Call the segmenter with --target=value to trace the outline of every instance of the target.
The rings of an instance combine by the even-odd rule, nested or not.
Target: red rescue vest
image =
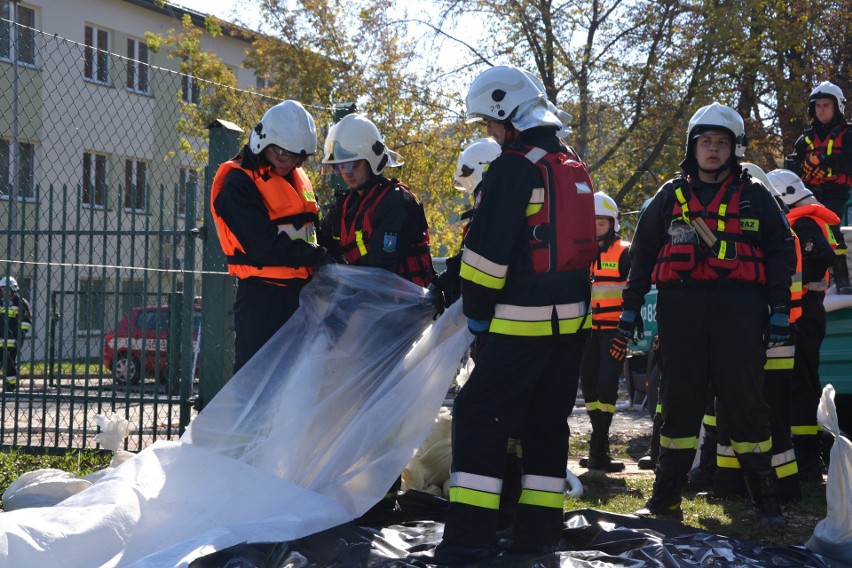
[[[824,140],[816,136],[816,129],[813,130],[813,138],[809,135],[805,136],[805,141],[808,147],[808,154],[825,154],[830,156],[834,153],[842,153],[843,138],[849,126],[848,124],[841,124],[832,129]],[[852,184],[852,176],[846,173],[840,172],[833,172],[831,168],[827,168],[827,177],[811,178],[806,180],[810,186],[818,186],[828,184],[845,186]]]
[[[376,209],[388,192],[398,187],[411,194],[412,198],[419,204],[413,192],[397,180],[391,180],[383,187],[372,187],[359,204],[351,223],[347,224],[347,214],[350,202],[356,192],[349,192],[344,200],[341,211],[340,244],[345,258],[348,264],[357,265],[360,259],[369,253],[368,247],[373,231],[373,216]],[[428,286],[434,277],[429,246],[430,240],[428,229],[424,217],[423,222],[422,240],[414,243],[399,243],[405,254],[401,257],[397,270],[399,275],[415,284],[424,287]]]
[[[526,146],[505,151],[524,156],[538,167],[544,181],[544,188],[534,188],[526,210],[532,268],[535,273],[561,272],[588,268],[597,255],[594,207],[594,190],[585,165],[573,159],[565,152],[549,153],[539,147]]]
[[[247,264],[247,253],[225,222],[217,213],[213,204],[224,185],[225,180],[230,172],[238,169],[243,171],[250,177],[260,193],[268,212],[270,221],[278,225],[279,232],[286,232],[292,239],[302,239],[316,244],[314,225],[318,218],[318,208],[312,186],[308,178],[301,168],[296,168],[292,171],[293,185],[285,178],[273,173],[268,166],[264,166],[255,171],[241,167],[241,160],[233,160],[224,163],[220,166],[213,181],[210,200],[212,213],[217,229],[220,244],[228,262],[228,270],[230,274],[242,279],[257,277],[277,279],[308,278],[312,272],[311,267],[263,266]]]
[[[664,245],[659,253],[652,277],[654,284],[686,280],[705,281],[721,279],[733,279],[762,285],[766,283],[766,275],[763,252],[748,241],[740,225],[739,206],[743,183],[731,176],[723,184],[706,208],[699,201],[690,188],[687,180],[675,181],[675,202],[673,208],[673,221]],[[711,249],[692,229],[692,220],[701,217],[717,239],[717,244]],[[678,223],[684,232],[679,239],[671,234],[678,227]]]
[[[620,261],[623,252],[630,246],[629,242],[618,239],[613,242],[599,257],[591,266],[592,285],[591,301],[592,309],[592,329],[615,329],[622,310],[622,293],[626,284],[626,279],[621,275],[620,266]]]

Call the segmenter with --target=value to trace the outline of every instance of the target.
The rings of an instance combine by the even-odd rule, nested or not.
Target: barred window
[[[35,157],[35,148],[33,144],[25,142],[17,142],[17,155],[14,154],[15,146],[10,140],[0,139],[0,197],[7,198],[14,191],[16,199],[33,199],[35,195],[34,171]]]
[[[125,209],[143,212],[147,210],[147,164],[143,161],[128,159],[125,163],[125,181],[124,204]]]
[[[105,203],[107,158],[105,155],[87,152],[84,152],[83,157],[82,198],[83,203],[93,206],[104,207]]]
[[[21,26],[14,26],[8,21],[0,21],[0,58],[10,60],[14,57],[17,62],[33,65],[35,64],[35,10],[17,3],[13,20]],[[8,0],[0,0],[0,18],[12,21],[13,4]]]
[[[84,40],[85,46],[84,60],[84,75],[86,79],[105,84],[109,84],[108,54],[109,46],[109,31],[91,26],[86,25],[84,29]]]
[[[127,77],[126,79],[127,89],[142,93],[148,93],[148,50],[147,45],[144,41],[127,38]]]

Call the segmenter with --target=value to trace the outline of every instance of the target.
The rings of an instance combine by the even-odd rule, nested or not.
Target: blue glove
[[[478,336],[484,335],[488,332],[490,325],[490,320],[477,320],[470,318],[467,319],[468,324],[468,328],[473,335]]]
[[[789,314],[781,312],[772,312],[770,317],[769,326],[766,339],[767,348],[777,347],[783,345],[789,341],[790,337],[790,333]]]

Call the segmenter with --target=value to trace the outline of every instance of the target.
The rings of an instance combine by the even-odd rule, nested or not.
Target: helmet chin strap
[[[715,175],[715,181],[719,181],[719,177],[724,171],[732,169],[732,157],[727,162],[718,168],[710,170],[703,168],[699,165],[697,166],[699,171],[706,174]]]

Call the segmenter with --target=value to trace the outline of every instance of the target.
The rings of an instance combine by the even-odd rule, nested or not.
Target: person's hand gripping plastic
[[[610,343],[609,353],[612,358],[617,361],[623,361],[626,356],[628,344],[633,341],[636,329],[636,321],[637,315],[635,311],[623,310],[620,316],[617,328],[617,333]]]
[[[767,348],[771,348],[781,346],[787,343],[790,338],[790,331],[789,314],[779,311],[772,311],[770,316],[769,325],[766,334],[766,344]]]

